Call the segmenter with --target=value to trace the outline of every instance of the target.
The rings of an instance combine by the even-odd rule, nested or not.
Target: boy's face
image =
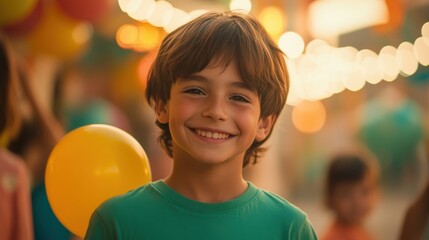
[[[335,213],[339,221],[346,224],[361,224],[366,218],[371,211],[376,202],[378,194],[375,177],[371,174],[367,173],[363,179],[357,182],[347,183],[341,183],[336,186],[335,187],[332,194],[330,198],[330,205],[332,209]]]
[[[245,152],[255,140],[260,141],[266,137],[271,129],[274,120],[271,116],[260,120],[260,102],[257,92],[246,88],[233,62],[227,66],[210,64],[203,70],[183,79],[179,79],[171,86],[170,98],[166,105],[157,105],[158,120],[162,123],[169,123],[173,144],[173,159],[188,159],[207,164],[220,164],[225,162],[234,161],[241,166]]]

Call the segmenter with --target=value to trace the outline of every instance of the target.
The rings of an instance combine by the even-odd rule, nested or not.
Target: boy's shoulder
[[[287,216],[288,219],[294,219],[298,221],[307,221],[307,214],[299,208],[284,198],[272,192],[263,189],[259,189],[259,193],[258,200],[263,207],[264,207],[266,211],[271,211],[280,215]]]
[[[106,213],[115,214],[120,213],[131,208],[145,206],[144,202],[145,203],[152,194],[153,188],[152,183],[148,183],[141,186],[131,190],[123,194],[112,197],[103,202],[97,209],[98,212],[102,212]]]

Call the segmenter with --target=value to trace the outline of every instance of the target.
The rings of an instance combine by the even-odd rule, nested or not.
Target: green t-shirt
[[[305,213],[279,196],[257,188],[252,184],[248,182],[248,189],[240,196],[232,200],[221,203],[204,203],[188,199],[171,188],[162,181],[156,181],[104,202],[92,215],[85,239],[89,240],[100,239],[107,240],[111,239],[124,240],[129,239],[170,240],[174,239],[185,240],[201,239],[208,240],[233,240],[242,239],[275,240],[279,239],[302,240],[317,240],[316,235]]]

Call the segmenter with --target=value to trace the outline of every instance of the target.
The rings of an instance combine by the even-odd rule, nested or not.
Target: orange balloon
[[[29,34],[27,39],[29,54],[42,55],[46,55],[60,59],[65,59],[67,60],[75,57],[83,52],[87,46],[92,35],[92,27],[88,24],[81,22],[79,22],[64,15],[55,4],[47,4],[40,21]]]
[[[151,174],[149,162],[145,152],[139,143],[130,135],[124,131],[115,127],[101,124],[95,124],[78,128],[65,135],[57,144],[52,151],[47,164],[45,176],[46,189],[49,202],[53,211],[62,224],[76,236],[84,237],[91,215],[98,206],[107,199],[127,192],[151,181]]]

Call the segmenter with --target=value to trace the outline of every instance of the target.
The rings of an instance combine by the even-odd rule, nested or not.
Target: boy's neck
[[[196,201],[210,203],[217,203],[231,200],[239,196],[246,191],[248,184],[243,178],[241,172],[241,165],[239,169],[230,168],[232,166],[218,166],[214,168],[208,167],[196,169],[189,169],[193,166],[179,166],[175,163],[172,174],[165,179],[165,183],[179,193],[188,198]]]

